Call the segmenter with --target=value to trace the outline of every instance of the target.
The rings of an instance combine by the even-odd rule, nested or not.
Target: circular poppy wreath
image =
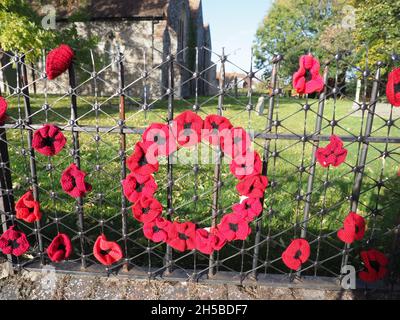
[[[143,224],[143,230],[145,237],[156,243],[165,242],[173,248],[181,252],[195,249],[205,254],[221,250],[227,242],[238,240],[245,240],[251,232],[249,223],[262,213],[262,198],[268,183],[267,177],[261,174],[262,168],[262,162],[259,154],[251,149],[251,138],[243,128],[234,128],[227,118],[217,115],[208,115],[204,120],[198,115],[190,110],[178,115],[170,124],[152,123],[145,131],[140,142],[136,143],[133,154],[127,159],[127,167],[131,172],[122,182],[124,193],[128,200],[133,203],[132,209],[133,217]],[[219,224],[215,227],[201,228],[192,222],[172,222],[162,217],[163,208],[161,204],[154,196],[158,187],[153,175],[159,168],[158,158],[162,156],[170,156],[180,148],[194,147],[202,140],[213,146],[219,146],[220,150],[231,158],[230,171],[239,181],[235,188],[241,197],[240,202],[232,206],[232,212],[223,216]]]

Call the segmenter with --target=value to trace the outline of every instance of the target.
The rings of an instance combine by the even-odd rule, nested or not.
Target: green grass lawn
[[[305,195],[312,152],[313,143],[293,140],[271,140],[270,151],[279,153],[277,157],[271,157],[268,166],[269,187],[265,199],[265,209],[262,218],[262,245],[258,264],[261,272],[288,272],[279,260],[280,255],[291,239],[299,237],[301,229],[297,223],[303,220],[304,201],[296,201],[296,195]],[[354,177],[351,167],[357,163],[359,142],[345,143],[349,153],[345,164],[337,168],[325,169],[317,165],[308,226],[308,238],[312,246],[311,260],[322,261],[317,274],[331,275],[339,273],[341,257],[331,258],[339,254],[343,246],[334,234],[349,211],[349,203]],[[107,219],[104,230],[108,237],[116,240],[120,239],[121,217],[120,211],[121,201],[119,146],[118,134],[99,133],[101,140],[96,142],[94,132],[84,132],[80,134],[82,168],[89,173],[87,180],[93,185],[93,191],[85,197],[84,212],[87,238],[93,241],[101,231],[98,220]],[[366,238],[373,237],[375,246],[387,252],[392,240],[391,236],[381,236],[400,222],[397,172],[399,161],[398,145],[381,143],[370,145],[358,212],[367,218],[368,226]],[[73,161],[69,152],[72,145],[72,137],[67,127],[65,134],[68,140],[66,148],[52,159],[36,154],[41,206],[44,213],[42,221],[45,247],[56,233],[56,226],[53,222],[54,217],[62,218],[58,229],[72,235],[77,231],[75,201],[63,192],[59,183],[61,172]],[[213,165],[200,165],[199,173],[195,175],[192,165],[177,164],[174,168],[174,219],[195,221],[204,226],[210,225],[211,217]],[[311,109],[306,113],[303,109],[304,100],[286,99],[281,98],[275,105],[274,119],[281,121],[281,126],[272,128],[272,133],[310,135],[314,131],[318,101],[310,100]],[[359,135],[368,114],[355,113],[352,109],[352,102],[328,100],[325,107],[322,134],[330,135],[333,129],[329,124],[333,118],[339,121],[333,132],[338,135]],[[29,159],[21,153],[21,148],[26,148],[27,134],[19,130],[7,130],[14,191],[17,200],[29,187]],[[98,98],[102,111],[93,111],[91,105],[97,100],[92,97],[78,97],[79,125],[104,126],[116,126],[119,117],[118,99]],[[149,258],[153,266],[161,266],[165,246],[150,244],[144,238],[139,225],[128,211],[129,251],[133,264],[147,264]],[[224,115],[235,125],[257,132],[263,132],[267,123],[267,107],[263,116],[245,110],[249,99],[243,96],[237,99],[229,97],[225,99]],[[41,110],[45,100],[39,95],[31,98],[33,123],[51,122],[65,128],[70,116],[70,106],[69,97],[49,97],[50,111]],[[243,272],[250,269],[255,230],[253,225],[253,232],[248,241],[231,243],[218,254],[223,263],[222,269],[241,271],[240,266],[243,261]],[[128,100],[126,123],[127,127],[145,128],[153,122],[165,122],[167,117],[167,101],[163,100],[154,103],[148,112],[141,111],[136,102]],[[229,212],[231,205],[239,200],[234,186],[236,182],[230,174],[228,164],[222,167],[222,187],[220,201],[221,214]],[[396,122],[389,132],[385,124],[387,117],[375,117],[373,136],[399,136],[399,129]],[[174,258],[179,257],[176,266],[193,267],[194,258],[199,268],[208,266],[207,258],[200,255],[181,255],[174,253]],[[165,160],[156,176],[159,186],[157,197],[166,207],[166,168]],[[200,97],[201,116],[217,113],[217,98]],[[22,100],[10,99],[9,122],[19,118],[19,113],[23,112]],[[174,110],[175,115],[192,107],[194,100],[175,101]],[[132,152],[134,144],[141,137],[137,135],[127,135],[128,156]],[[262,154],[264,140],[256,138],[254,146]],[[155,247],[154,254],[147,255],[144,249],[149,245]],[[351,256],[356,257],[363,243],[354,244],[356,249]],[[390,156],[383,160],[380,154],[386,149],[390,151]],[[316,270],[309,262],[307,273],[312,275]],[[268,258],[274,263],[264,268],[263,261]],[[79,239],[74,237],[74,247],[79,248]],[[378,180],[384,181],[383,187],[375,187]],[[317,214],[325,207],[328,213],[322,215]],[[87,251],[91,250],[92,243],[88,240]],[[199,195],[199,201],[192,201],[194,195]],[[56,197],[50,198],[50,191],[55,192]],[[306,169],[302,174],[298,169],[302,166]],[[48,170],[48,164],[52,164],[53,170]],[[375,210],[380,214],[375,216],[371,214]],[[100,165],[100,170],[96,170],[96,165]],[[29,237],[34,242],[34,234]]]

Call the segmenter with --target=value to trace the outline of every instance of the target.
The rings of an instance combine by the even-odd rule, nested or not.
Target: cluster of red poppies
[[[144,224],[143,230],[145,237],[155,242],[165,242],[178,251],[182,251],[195,249],[205,254],[210,254],[216,250],[220,250],[228,241],[245,240],[251,232],[249,225],[262,211],[261,199],[268,184],[267,178],[261,174],[262,162],[258,153],[251,150],[251,140],[244,128],[234,128],[228,119],[222,116],[210,115],[203,119],[192,111],[186,111],[175,118],[170,126],[166,124],[154,123],[144,132],[142,140],[135,145],[134,152],[127,160],[127,166],[131,172],[123,182],[124,195],[133,203],[132,211],[134,218]],[[157,190],[157,184],[154,178],[153,174],[158,171],[158,156],[169,156],[179,148],[192,147],[198,144],[202,140],[214,146],[219,146],[224,153],[231,158],[230,171],[239,181],[236,188],[240,196],[245,198],[242,202],[233,206],[233,212],[224,216],[216,227],[208,228],[200,228],[192,222],[169,221],[162,217],[163,206],[154,196]]]

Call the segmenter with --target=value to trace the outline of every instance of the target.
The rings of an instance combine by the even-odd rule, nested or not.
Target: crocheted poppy
[[[50,124],[46,124],[41,128],[35,131],[33,137],[32,143],[32,147],[38,152],[46,156],[53,156],[59,153],[63,148],[66,143],[66,139],[64,135],[58,127]]]
[[[386,90],[387,100],[388,98],[389,103],[396,107],[400,107],[400,68],[395,69],[389,73],[387,85]]]
[[[214,250],[218,251],[222,249],[225,245],[227,241],[227,240],[217,227],[211,227],[210,230],[210,235],[214,236],[213,242],[213,246]]]
[[[26,236],[23,232],[14,230],[15,226],[11,226],[4,232],[0,238],[0,250],[5,254],[11,254],[15,256],[20,256],[28,250],[30,246]]]
[[[370,283],[384,279],[388,271],[387,266],[389,262],[388,258],[381,252],[375,249],[370,250],[361,252],[360,255],[366,269],[366,270],[359,272],[359,278],[365,282]]]
[[[1,96],[0,97],[0,125],[3,125],[5,121],[7,118],[6,112],[7,112],[8,105],[6,100]]]
[[[196,250],[205,254],[211,254],[215,249],[217,247],[221,245],[221,240],[225,239],[221,237],[218,237],[216,232],[212,233],[207,231],[206,229],[200,228],[196,230]]]
[[[236,156],[245,154],[251,146],[251,139],[248,133],[242,127],[236,127],[231,129],[230,133],[223,136],[221,143],[223,152],[232,158],[236,157]]]
[[[168,239],[167,243],[173,248],[177,250],[182,252],[186,250],[191,250],[195,249],[196,245],[196,225],[191,222],[185,222],[183,223],[173,222],[168,230]]]
[[[46,72],[48,79],[52,80],[56,78],[67,70],[72,62],[74,55],[74,51],[68,45],[62,44],[60,46],[50,51],[47,56],[46,61]]]
[[[303,239],[294,239],[291,243],[283,253],[282,255],[282,259],[285,265],[289,268],[293,270],[299,270],[302,264],[306,262],[309,258],[310,254],[310,246],[307,240]]]
[[[136,174],[145,176],[150,175],[159,170],[159,164],[156,157],[156,148],[152,147],[154,142],[145,142],[147,143],[138,142],[135,146],[133,154],[127,159],[127,165],[130,171]]]
[[[177,138],[178,143],[182,146],[188,147],[196,145],[201,139],[201,131],[203,127],[203,122],[202,118],[195,113],[191,111],[185,111],[175,118],[172,125],[174,134]]]
[[[157,185],[154,179],[151,175],[146,176],[138,175],[134,173],[130,173],[122,182],[123,190],[126,197],[130,202],[134,203],[143,197],[152,197],[157,190]]]
[[[204,124],[203,139],[207,141],[213,145],[220,145],[221,142],[224,136],[229,135],[232,127],[232,125],[229,120],[225,117],[217,115],[209,115],[204,119]]]
[[[310,54],[301,56],[299,60],[299,69],[293,76],[293,86],[298,94],[309,94],[315,92],[321,92],[324,87],[324,83],[323,78],[319,75],[320,67],[319,61]]]
[[[91,191],[92,187],[89,183],[85,182],[85,178],[87,174],[83,171],[79,170],[77,166],[73,162],[68,168],[63,171],[60,181],[63,190],[69,195],[74,198],[83,197],[87,194],[86,193]]]
[[[350,244],[356,241],[362,240],[364,236],[365,232],[365,219],[359,215],[354,212],[350,212],[344,221],[344,227],[338,231],[337,235],[339,239],[345,243]]]
[[[70,238],[65,234],[61,233],[59,233],[52,241],[48,248],[47,249],[47,253],[51,261],[56,262],[60,262],[64,260],[67,260],[71,254],[73,250]]]
[[[232,161],[230,165],[230,170],[233,175],[237,178],[241,180],[245,178],[250,176],[259,175],[262,169],[262,162],[258,153],[254,152],[248,152],[242,155],[237,155]]]
[[[41,219],[42,215],[39,202],[34,200],[33,194],[32,191],[28,191],[17,201],[15,206],[16,214],[17,219],[20,219],[25,221],[29,223],[32,223]]]
[[[140,222],[144,223],[148,223],[155,220],[157,218],[162,215],[162,208],[163,210],[161,203],[154,198],[152,197],[143,196],[145,197],[142,197],[137,201],[136,202],[132,208],[132,210],[134,218]]]
[[[241,203],[233,205],[232,208],[233,212],[238,214],[242,216],[242,218],[249,222],[253,221],[253,220],[261,214],[262,210],[262,205],[260,199],[256,198],[248,198],[244,200]]]
[[[242,216],[236,213],[232,213],[226,215],[222,218],[220,223],[217,228],[222,235],[227,241],[240,240],[245,240],[251,232],[251,229],[246,221],[242,217]]]
[[[268,180],[266,176],[258,175],[254,176],[247,177],[243,179],[237,184],[236,188],[240,195],[249,197],[250,198],[259,198],[263,197],[265,189],[267,188],[268,184]]]
[[[347,149],[343,148],[343,144],[342,140],[338,137],[333,134],[330,138],[330,143],[324,148],[318,148],[316,152],[316,156],[317,160],[323,167],[327,167],[331,165],[336,167],[343,163],[346,159],[347,155]]]
[[[143,228],[143,232],[146,238],[152,241],[157,243],[162,242],[166,242],[168,239],[168,231],[170,227],[172,224],[171,222],[163,218],[156,218],[156,219],[150,222],[144,224]]]
[[[94,245],[93,249],[93,253],[95,257],[98,261],[104,265],[111,265],[116,262],[120,260],[123,256],[122,250],[120,246],[116,242],[108,241],[103,233],[97,239]]]
[[[152,123],[151,126],[147,128],[143,134],[143,138],[142,139],[144,143],[151,142],[150,148],[155,150],[154,151],[157,156],[167,156],[176,151],[177,147],[176,142],[174,137],[172,137],[171,131],[169,126],[165,124],[157,123]]]

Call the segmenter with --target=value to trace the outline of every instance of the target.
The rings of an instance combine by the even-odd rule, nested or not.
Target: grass
[[[270,185],[265,198],[264,214],[262,218],[262,244],[258,263],[259,271],[278,272],[288,272],[278,258],[291,239],[299,237],[301,229],[298,223],[303,219],[304,201],[296,201],[296,195],[306,195],[313,143],[287,140],[271,140],[270,151],[279,153],[278,157],[271,157],[268,165]],[[337,168],[326,169],[317,166],[312,196],[307,238],[312,246],[311,261],[318,260],[322,264],[315,269],[310,262],[305,265],[308,274],[330,275],[339,274],[343,244],[337,240],[336,234],[349,210],[349,200],[354,180],[354,174],[351,169],[357,162],[360,144],[356,142],[345,143],[349,153],[345,164]],[[86,249],[90,252],[93,241],[102,230],[97,221],[103,219],[107,221],[103,230],[110,239],[121,240],[121,200],[119,146],[119,135],[99,133],[101,140],[96,142],[94,132],[82,132],[80,136],[82,169],[89,173],[87,180],[93,185],[93,191],[85,197],[84,210],[86,234],[88,240]],[[365,239],[373,238],[373,245],[388,253],[392,240],[391,235],[382,236],[400,222],[397,172],[399,160],[398,145],[381,143],[370,145],[360,199],[359,213],[367,218],[368,229]],[[65,132],[69,145],[58,155],[52,159],[36,154],[41,206],[44,214],[42,225],[45,247],[56,233],[55,217],[61,218],[57,228],[73,236],[77,231],[75,201],[62,192],[59,182],[62,171],[73,161],[69,152],[72,145],[72,137],[68,127]],[[179,164],[174,167],[174,205],[177,209],[173,219],[194,221],[205,227],[210,224],[211,216],[213,165],[201,165],[198,175],[194,175],[193,166]],[[297,134],[301,136],[313,133],[317,117],[318,101],[310,100],[280,99],[275,108],[274,116],[281,121],[281,126],[273,128],[272,132]],[[351,102],[344,100],[327,100],[325,108],[321,134],[330,135],[333,129],[329,124],[333,117],[339,121],[334,134],[358,136],[367,116],[353,111]],[[7,130],[14,191],[17,200],[29,187],[29,158],[20,151],[26,147],[27,133],[19,130]],[[78,97],[79,125],[106,126],[116,126],[119,117],[118,99],[98,98],[102,111],[92,111],[92,105],[97,100],[93,97]],[[129,251],[132,263],[142,265],[150,261],[152,266],[161,266],[165,245],[155,245],[144,239],[139,225],[128,213]],[[32,123],[55,122],[61,127],[66,126],[70,115],[69,97],[50,96],[48,102],[51,106],[50,110],[42,110],[43,96],[32,96]],[[234,125],[258,132],[263,131],[267,123],[267,112],[260,117],[256,112],[246,112],[247,98],[242,96],[238,98],[226,98],[224,114]],[[251,257],[255,231],[246,242],[233,242],[218,254],[223,263],[221,269],[240,271],[243,264],[243,271],[251,270]],[[128,103],[126,114],[126,126],[144,128],[153,122],[165,122],[167,115],[167,101],[156,101],[149,112],[141,111],[133,100]],[[224,184],[221,190],[220,202],[221,214],[229,212],[231,205],[239,200],[234,188],[236,182],[230,175],[228,165],[222,167],[222,180]],[[195,259],[198,268],[206,268],[208,264],[207,258],[199,254],[182,255],[175,253],[176,266],[192,268]],[[385,123],[387,117],[376,116],[373,128],[373,136],[399,136],[399,129],[396,122],[389,132]],[[166,207],[166,166],[164,162],[156,176],[159,187],[157,197]],[[201,117],[217,112],[217,100],[201,96]],[[10,122],[18,118],[23,111],[22,102],[12,97],[9,101]],[[175,115],[193,106],[194,100],[175,101],[174,111]],[[132,152],[135,143],[141,136],[127,135],[128,155]],[[352,263],[357,263],[357,254],[360,248],[365,245],[365,241],[355,245]],[[257,151],[262,154],[264,140],[256,139],[254,144]],[[386,149],[393,152],[384,160],[380,153]],[[75,248],[79,248],[79,238],[75,236],[73,240]],[[148,246],[155,248],[149,256],[144,249]],[[306,102],[312,107],[307,113],[302,107]],[[268,258],[273,263],[264,268],[263,261]],[[376,187],[376,181],[385,181],[382,187]],[[201,196],[197,202],[192,201],[194,194]],[[29,238],[34,243],[35,237],[31,231]],[[22,228],[29,231],[29,227],[21,223]],[[302,166],[306,170],[302,173],[297,169]],[[50,197],[50,191],[55,192],[56,197]],[[96,165],[100,165],[101,169],[96,171]],[[329,209],[320,215],[322,209]],[[50,163],[53,169],[47,170]]]

